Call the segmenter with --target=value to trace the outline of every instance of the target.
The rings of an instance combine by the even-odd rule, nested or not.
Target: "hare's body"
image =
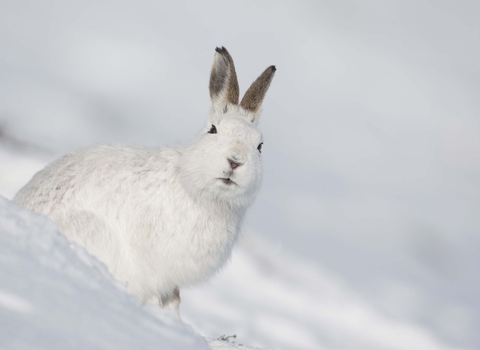
[[[60,231],[73,241],[81,245],[104,262],[116,278],[128,283],[128,290],[141,298],[145,302],[154,297],[168,298],[177,287],[195,284],[210,276],[227,260],[236,239],[245,208],[226,205],[220,201],[190,195],[180,183],[178,162],[182,151],[171,149],[149,150],[144,149],[108,146],[95,146],[63,157],[40,172],[16,195],[15,200],[27,208],[41,213],[49,217],[58,224]]]
[[[17,193],[14,200],[28,209],[39,212],[51,218],[69,239],[83,246],[107,265],[114,277],[126,283],[128,291],[137,296],[144,302],[155,302],[178,310],[179,288],[201,282],[216,272],[227,260],[238,237],[245,211],[255,198],[261,182],[262,172],[259,154],[261,147],[261,135],[255,128],[259,106],[275,70],[271,67],[267,82],[259,78],[264,90],[259,102],[252,101],[252,97],[258,97],[258,91],[246,101],[250,105],[238,106],[232,100],[232,85],[235,81],[233,62],[226,49],[217,49],[210,82],[210,91],[212,98],[212,109],[206,128],[188,148],[147,149],[121,146],[94,146],[62,157],[35,175],[29,183]],[[251,87],[259,89],[258,79]]]

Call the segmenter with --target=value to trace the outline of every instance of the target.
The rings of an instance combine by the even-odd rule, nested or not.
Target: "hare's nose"
[[[232,169],[236,169],[238,167],[242,165],[242,164],[229,158],[227,158],[228,162],[229,162]]]

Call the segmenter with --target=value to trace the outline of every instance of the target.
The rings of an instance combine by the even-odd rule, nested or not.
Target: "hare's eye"
[[[259,144],[257,148],[260,153],[261,153],[263,142]]]
[[[211,129],[207,132],[209,133],[214,134],[218,133],[217,132],[215,125],[212,124]]]

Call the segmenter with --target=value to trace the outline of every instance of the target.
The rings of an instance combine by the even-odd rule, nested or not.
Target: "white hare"
[[[44,214],[53,220],[66,237],[84,247],[92,254],[105,263],[115,278],[126,283],[128,292],[139,297],[143,303],[155,303],[178,312],[180,303],[179,288],[201,282],[219,270],[228,259],[238,236],[245,213],[256,197],[262,178],[262,168],[260,156],[263,135],[256,129],[261,105],[276,70],[274,66],[267,68],[251,86],[239,104],[239,90],[233,59],[224,47],[216,49],[209,83],[211,110],[205,127],[191,145],[185,148],[170,148],[148,149],[123,146],[98,145],[69,154],[55,161],[36,174],[15,196],[14,201],[28,209]]]

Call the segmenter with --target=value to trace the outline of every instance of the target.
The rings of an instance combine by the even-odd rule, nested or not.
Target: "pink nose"
[[[234,169],[241,165],[241,163],[236,162],[230,159],[228,159],[229,162],[232,169]]]

